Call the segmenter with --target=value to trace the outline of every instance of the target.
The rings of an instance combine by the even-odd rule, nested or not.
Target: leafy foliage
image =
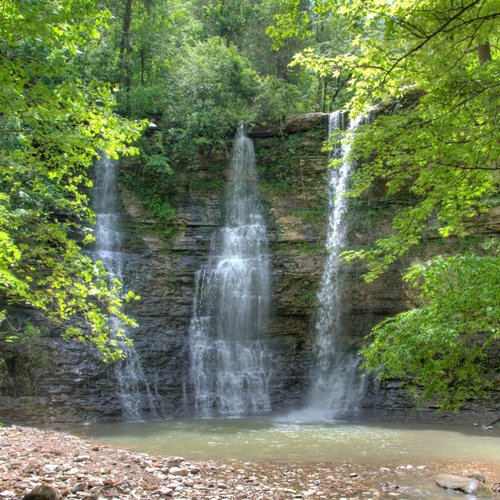
[[[38,309],[64,329],[66,337],[90,342],[98,348],[104,359],[119,356],[118,341],[124,334],[119,331],[116,338],[111,338],[108,317],[117,316],[127,323],[132,323],[121,311],[122,300],[119,283],[107,283],[105,270],[82,252],[83,246],[92,240],[88,223],[93,219],[85,192],[90,187],[89,168],[101,149],[114,157],[135,152],[127,144],[137,137],[142,125],[121,119],[113,113],[114,97],[108,86],[96,80],[81,80],[77,65],[78,56],[85,44],[99,36],[99,30],[107,23],[107,13],[86,0],[50,1],[28,1],[9,0],[3,3],[0,27],[0,44],[2,52],[0,71],[1,91],[0,169],[2,174],[0,184],[0,292],[10,304],[25,304]]]
[[[142,137],[139,143],[141,154],[135,161],[126,162],[121,172],[121,180],[125,182],[128,188],[138,194],[143,206],[147,208],[156,219],[164,235],[171,235],[173,228],[168,225],[176,218],[176,210],[172,207],[171,200],[175,198],[176,191],[174,170],[167,159],[162,132],[156,131],[146,136]]]
[[[360,351],[366,358],[366,368],[378,372],[378,379],[385,380],[402,377],[404,384],[417,399],[435,401],[443,409],[458,409],[466,400],[484,396],[486,391],[493,383],[486,368],[488,359],[498,359],[498,346],[494,346],[500,335],[500,258],[496,256],[483,256],[466,254],[449,257],[437,257],[426,263],[413,265],[403,279],[418,292],[423,305],[387,319],[378,325],[372,333],[374,343]]]
[[[493,0],[448,1],[440,0],[409,1],[347,0],[327,0],[314,5],[313,11],[318,18],[343,25],[344,43],[329,52],[320,47],[313,47],[295,56],[294,64],[300,64],[322,77],[348,77],[343,95],[348,97],[347,106],[353,115],[375,110],[375,122],[359,129],[351,153],[359,161],[350,196],[359,196],[374,187],[385,186],[386,197],[408,201],[394,216],[392,232],[378,240],[371,248],[346,252],[345,257],[348,261],[367,260],[368,266],[367,281],[373,280],[429,233],[442,238],[467,236],[472,218],[488,210],[498,190],[498,159],[500,155],[497,131],[499,102],[498,83],[498,4]],[[486,383],[483,364],[485,347],[498,342],[498,319],[491,311],[498,261],[469,254],[446,259],[439,257],[411,270],[405,279],[421,291],[422,306],[385,321],[374,330],[374,343],[363,350],[369,368],[374,372],[380,366],[380,378],[412,376],[407,385],[424,398],[431,398],[436,394],[442,405],[457,408],[465,399],[481,395]],[[292,21],[284,27],[283,36],[293,35],[299,28]],[[295,2],[287,2],[288,9],[297,9]]]
[[[213,37],[204,42],[200,42],[186,49],[186,52],[179,55],[173,77],[175,83],[169,90],[168,107],[164,113],[164,126],[169,132],[167,143],[176,160],[195,162],[199,151],[208,151],[216,149],[224,149],[227,138],[232,136],[236,127],[242,123],[248,122],[251,118],[250,104],[255,92],[255,74],[251,69],[247,60],[240,55],[234,46],[227,47],[221,38]]]
[[[306,112],[314,106],[314,93],[311,89],[311,79],[304,75],[301,81],[292,84],[273,76],[269,76],[257,78],[257,89],[258,93],[253,102],[253,109],[260,124],[265,125],[271,128],[275,127],[281,130],[284,124],[286,117],[297,113]]]
[[[48,331],[44,328],[39,326],[28,320],[22,320],[14,324],[9,322],[0,334],[0,382],[12,386],[12,391],[15,395],[20,388],[34,389],[39,381],[42,371],[50,367],[50,358],[47,348],[46,338]]]

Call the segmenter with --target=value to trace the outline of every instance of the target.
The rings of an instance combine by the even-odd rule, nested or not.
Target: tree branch
[[[397,58],[395,62],[385,71],[386,73],[379,86],[383,86],[386,82],[389,75],[401,62],[409,57],[414,53],[418,51],[436,36],[444,31],[446,27],[450,25],[454,20],[458,18],[477,4],[483,0],[474,0],[473,2],[463,8],[457,13],[451,17],[446,20],[441,26],[436,29],[430,34],[424,40],[418,44],[401,56]]]

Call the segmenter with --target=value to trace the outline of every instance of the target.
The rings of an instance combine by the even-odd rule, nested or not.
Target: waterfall
[[[347,227],[346,220],[348,201],[345,197],[348,187],[349,176],[353,166],[349,158],[352,140],[357,127],[364,122],[360,116],[349,123],[345,112],[337,111],[329,115],[328,139],[333,148],[330,157],[341,160],[338,168],[331,168],[329,172],[329,197],[327,238],[326,242],[327,256],[317,298],[318,302],[317,317],[315,326],[316,338],[316,363],[307,411],[308,416],[318,419],[346,418],[355,415],[359,407],[359,402],[365,390],[364,383],[358,369],[360,359],[349,347],[349,332],[343,332],[342,278],[339,257],[345,245]],[[343,137],[339,139],[339,132],[344,132]]]
[[[241,126],[236,135],[230,173],[229,185],[226,193],[224,226],[213,235],[210,257],[206,266],[197,272],[193,312],[190,329],[191,380],[194,388],[195,413],[202,417],[228,416],[233,417],[262,414],[271,410],[268,387],[270,371],[270,356],[262,338],[262,331],[268,317],[270,295],[268,243],[258,188],[253,143],[245,134]]]
[[[123,273],[122,233],[120,229],[120,214],[118,201],[117,182],[118,162],[103,156],[95,163],[95,184],[93,192],[93,207],[96,217],[96,223],[94,231],[95,240],[93,255],[95,259],[102,262],[110,279],[116,278],[122,281]],[[122,345],[121,348],[125,351],[126,357],[114,364],[114,377],[117,385],[116,390],[121,403],[123,418],[131,421],[143,419],[143,413],[145,409],[152,417],[156,416],[153,399],[144,373],[139,355],[133,346]],[[116,330],[123,326],[116,318],[111,326]]]

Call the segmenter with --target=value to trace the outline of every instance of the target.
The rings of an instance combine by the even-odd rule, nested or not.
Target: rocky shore
[[[188,499],[277,499],[336,498],[340,499],[411,498],[445,498],[449,494],[435,485],[435,475],[442,473],[481,477],[484,482],[483,495],[499,498],[492,490],[500,479],[500,462],[436,462],[421,464],[402,464],[316,463],[309,464],[285,463],[244,463],[233,461],[189,461],[179,457],[155,456],[116,449],[60,432],[16,426],[0,428],[0,499],[20,498],[42,485],[52,486],[66,499],[134,499],[165,498]]]

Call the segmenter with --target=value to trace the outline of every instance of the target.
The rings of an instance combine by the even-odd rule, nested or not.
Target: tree
[[[369,267],[366,280],[373,280],[420,242],[426,232],[432,231],[442,238],[468,236],[469,220],[488,210],[497,191],[499,147],[498,136],[499,67],[498,62],[498,4],[493,0],[425,0],[417,2],[398,0],[388,2],[376,0],[328,0],[317,5],[318,15],[336,17],[354,34],[346,51],[325,57],[312,49],[297,55],[294,61],[317,72],[334,76],[342,72],[350,75],[348,90],[352,96],[347,106],[354,115],[375,109],[376,119],[372,125],[361,127],[351,153],[361,163],[354,176],[351,196],[358,196],[381,181],[386,185],[386,196],[407,200],[406,206],[397,212],[393,220],[393,231],[368,249],[346,252],[348,261],[365,260]],[[425,385],[422,395],[428,398],[437,396],[444,408],[457,408],[467,397],[478,395],[488,384],[482,349],[493,353],[498,342],[498,324],[492,315],[486,313],[499,282],[492,274],[498,266],[498,259],[491,246],[489,251],[480,250],[472,257],[438,258],[410,271],[406,279],[420,291],[421,307],[385,322],[375,328],[372,346],[363,349],[369,370],[379,369],[379,378],[411,376],[409,386]],[[475,293],[475,316],[482,311],[485,322],[468,321],[456,308],[466,295]],[[479,268],[488,273],[481,285],[476,287]],[[443,297],[437,284],[454,283]],[[414,358],[417,349],[425,350],[425,355]]]
[[[366,358],[366,367],[374,373],[380,370],[379,377],[383,382],[393,378],[405,377],[404,384],[417,401],[432,401],[443,408],[458,409],[466,400],[486,396],[486,390],[494,386],[494,381],[485,375],[491,360],[498,360],[498,348],[500,317],[500,259],[495,256],[481,256],[467,253],[447,257],[439,256],[427,262],[413,265],[403,279],[419,294],[420,306],[387,319],[376,326],[373,332],[373,343],[360,351]]]
[[[128,324],[133,322],[122,313],[121,285],[116,281],[108,282],[105,269],[83,252],[84,245],[92,241],[90,224],[93,220],[86,193],[92,184],[88,173],[93,161],[103,150],[112,157],[132,153],[136,150],[128,144],[138,136],[143,125],[122,119],[112,112],[115,99],[108,85],[97,80],[81,78],[78,63],[86,44],[99,36],[99,30],[106,26],[108,13],[89,0],[6,0],[2,5],[0,29],[1,60],[0,65],[0,147],[1,151],[0,212],[0,293],[4,304],[2,318],[7,321],[8,309],[4,306],[21,305],[33,307],[64,330],[64,336],[93,344],[105,359],[120,357],[119,341],[127,338],[122,330],[113,335],[109,320],[113,315]],[[134,298],[131,291],[125,299]]]
[[[252,117],[251,102],[257,90],[255,78],[256,74],[250,67],[248,60],[239,54],[237,48],[232,45],[228,47],[220,37],[211,37],[205,41],[194,44],[179,54],[172,74],[173,82],[166,90],[167,96],[167,106],[163,118],[163,128],[169,131],[167,140],[174,159],[183,162],[188,160],[193,166],[200,151],[224,150],[228,138],[232,137],[236,128],[242,123],[248,123]]]

